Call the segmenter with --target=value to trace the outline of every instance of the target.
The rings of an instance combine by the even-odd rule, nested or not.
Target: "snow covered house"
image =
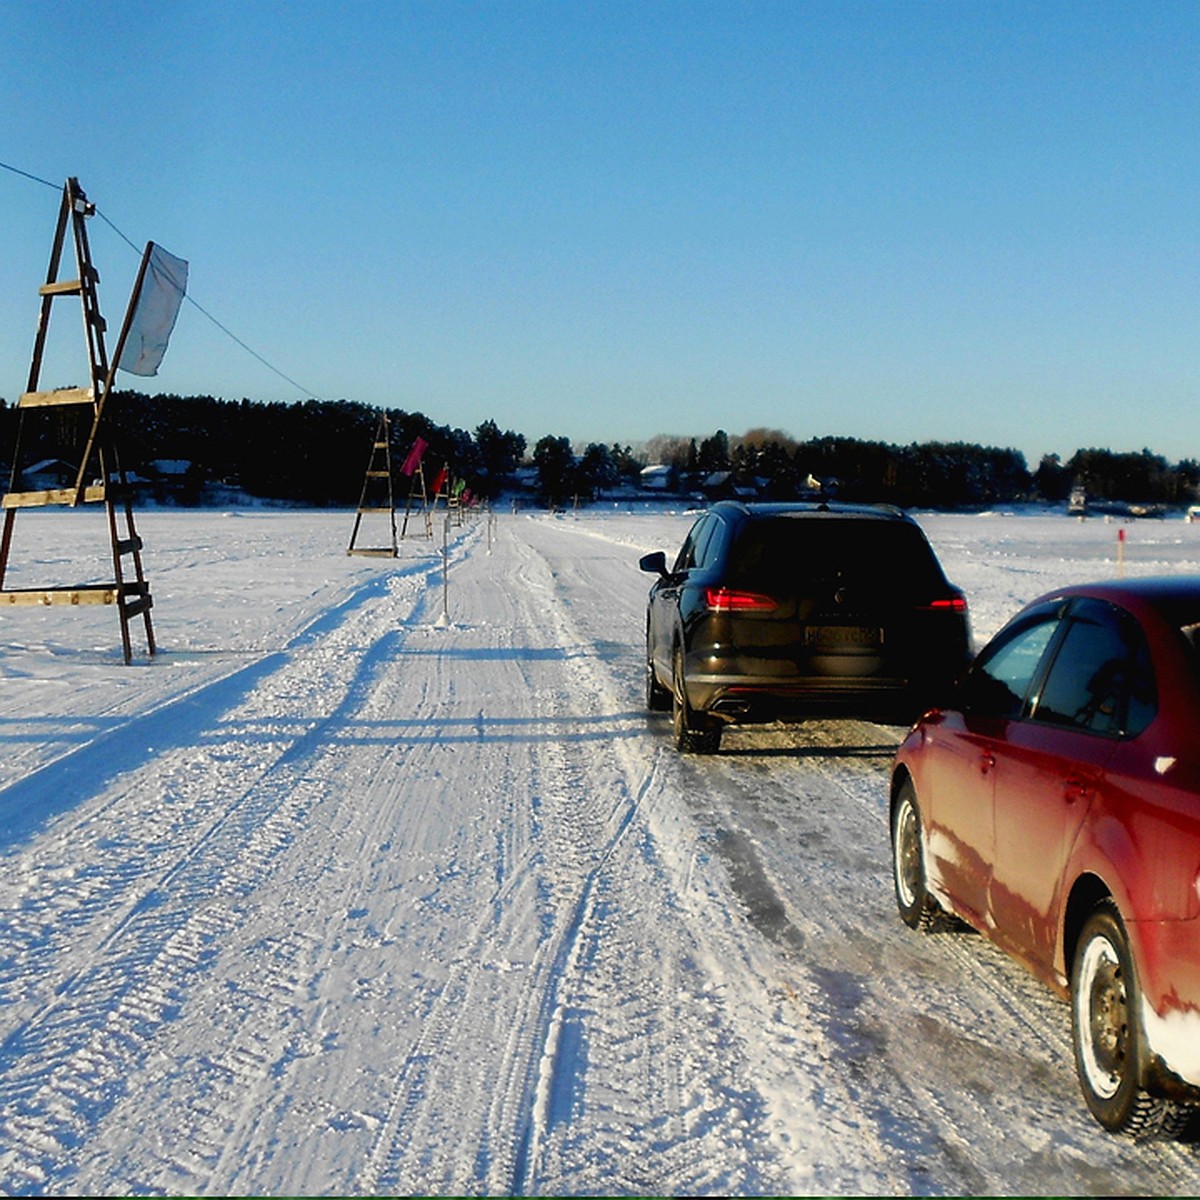
[[[639,474],[639,482],[642,489],[657,491],[666,491],[671,488],[674,472],[673,468],[665,464],[655,464],[644,467]]]

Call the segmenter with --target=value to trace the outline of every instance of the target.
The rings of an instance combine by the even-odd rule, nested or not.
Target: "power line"
[[[188,294],[183,298],[218,329],[269,370],[308,397],[315,398],[315,392],[305,387],[276,367],[223,324]],[[58,191],[61,186],[15,167],[7,163],[0,162],[0,168]],[[140,254],[142,250],[97,207],[96,213],[135,253]]]
[[[185,299],[215,326],[224,333],[243,349],[271,371],[310,398],[316,398],[315,392],[302,386],[273,365],[220,322],[191,297],[185,294]]]
[[[0,162],[0,167],[4,167],[5,170],[10,170],[15,175],[23,176],[24,179],[30,179],[37,184],[43,184],[49,187],[53,187],[55,192],[59,190],[59,184],[53,184],[47,179],[41,179],[40,176],[32,175],[26,170],[21,170],[16,167],[11,167],[7,162]]]

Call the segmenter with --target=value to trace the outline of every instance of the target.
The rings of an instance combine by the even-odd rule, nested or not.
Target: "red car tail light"
[[[775,610],[778,606],[777,601],[765,595],[722,587],[710,587],[705,589],[704,596],[705,605],[710,610],[720,612],[766,612]]]

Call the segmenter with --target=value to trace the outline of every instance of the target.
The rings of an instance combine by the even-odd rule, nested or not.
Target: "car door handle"
[[[1086,781],[1074,778],[1067,778],[1062,785],[1066,802],[1070,804],[1085,797],[1090,789]]]

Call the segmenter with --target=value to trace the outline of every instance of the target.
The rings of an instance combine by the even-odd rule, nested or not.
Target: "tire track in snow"
[[[986,1178],[973,1166],[971,1148],[959,1135],[964,1113],[947,1111],[941,1089],[922,1089],[920,1079],[898,1068],[907,1057],[904,1044],[893,1037],[888,1013],[919,1007],[919,1000],[887,964],[888,942],[903,942],[901,926],[887,923],[890,894],[885,817],[889,756],[879,752],[896,734],[865,722],[816,722],[754,736],[762,746],[781,737],[797,745],[794,762],[766,760],[754,778],[758,796],[751,802],[743,779],[730,781],[747,803],[731,796],[723,816],[749,844],[746,854],[761,856],[789,926],[799,930],[804,949],[790,954],[784,990],[796,1021],[821,1032],[813,1044],[819,1056],[804,1067],[803,1077],[824,1080],[817,1099],[832,1142],[854,1141],[856,1161],[841,1166],[830,1156],[819,1165],[821,1186],[836,1191],[854,1187],[883,1191],[989,1190]],[[792,841],[806,848],[800,879],[781,876],[780,862],[798,863],[795,853],[783,861],[779,845]],[[803,814],[790,822],[767,814],[782,814],[795,805],[794,780],[802,789]],[[987,1121],[987,1110],[968,1094],[972,1129]],[[874,913],[883,913],[884,938],[872,931]],[[836,819],[839,837],[836,841],[825,832]]]
[[[579,893],[557,946],[538,1017],[538,1028],[542,1031],[532,1077],[527,1084],[527,1114],[521,1126],[509,1192],[519,1195],[527,1194],[535,1181],[544,1135],[569,1112],[568,1100],[577,1070],[577,1039],[571,1032],[574,1018],[570,984],[580,972],[582,960],[596,933],[599,884],[612,856],[630,828],[641,800],[654,783],[653,771],[638,782],[636,791],[623,798],[627,805],[598,851],[592,839],[581,840],[573,849],[594,860],[579,879]],[[586,787],[586,772],[576,765],[573,782]]]
[[[561,919],[533,1027],[533,1043],[524,1080],[524,1114],[515,1125],[516,1149],[511,1172],[501,1189],[517,1195],[541,1190],[541,1161],[546,1137],[569,1120],[575,1091],[585,1064],[582,1043],[587,1004],[579,980],[608,927],[603,907],[610,867],[634,825],[643,798],[658,785],[657,759],[628,754],[626,738],[614,737],[609,745],[613,761],[606,778],[598,780],[594,756],[569,740],[548,748],[558,786],[546,798],[558,808],[546,818],[550,848],[556,859],[572,864],[565,903],[565,921]],[[538,551],[521,573],[532,593],[546,593],[547,599],[537,610],[552,622],[556,644],[565,646],[588,645],[551,566]],[[567,695],[572,706],[578,696],[588,696],[594,711],[620,711],[620,701],[609,671],[599,656],[585,655],[570,659]]]
[[[751,1085],[737,1079],[731,1062],[743,1061],[745,1049],[703,964],[742,948],[695,926],[676,889],[689,864],[663,860],[658,830],[678,838],[676,793],[682,766],[641,714],[639,648],[631,641],[611,662],[606,642],[589,635],[597,583],[587,559],[558,548],[551,574],[556,599],[543,608],[554,615],[562,644],[594,644],[598,652],[579,661],[580,689],[595,710],[621,712],[633,703],[638,736],[612,739],[609,749],[618,803],[630,804],[620,835],[587,874],[563,949],[562,964],[546,992],[541,1053],[517,1173],[507,1187],[511,1192],[626,1189],[632,1191],[762,1191],[778,1185],[771,1147],[745,1130],[755,1125],[762,1101]],[[694,946],[695,957],[660,956],[653,946],[665,920],[674,927],[671,936]],[[696,1061],[680,1061],[668,1012],[684,1022],[701,1057]],[[602,1081],[588,1066],[588,1038],[596,1041],[606,1067]],[[629,1121],[629,1103],[663,1115],[650,1123]],[[596,1157],[594,1141],[613,1147],[612,1138],[627,1139],[613,1158]],[[605,637],[612,636],[612,597],[603,584]],[[579,1145],[571,1126],[582,1115],[591,1140]],[[593,793],[603,786],[590,759],[583,766]],[[611,1021],[614,980],[622,998],[619,1019]],[[606,1096],[600,1109],[586,1103],[588,1089]],[[629,626],[638,628],[642,616],[631,608]],[[662,1062],[677,1064],[679,1069],[662,1071]],[[711,1164],[703,1149],[714,1142]]]
[[[535,840],[520,872],[509,874],[479,909],[446,983],[423,1020],[421,1032],[398,1073],[397,1086],[359,1186],[367,1191],[480,1189],[510,1192],[514,1177],[524,1174],[530,1125],[527,1114],[538,1093],[539,1072],[545,1070],[547,1030],[554,1019],[554,985],[570,958],[573,940],[590,903],[591,883],[610,849],[622,838],[632,809],[628,796],[595,809],[586,796],[588,767],[557,738],[535,741],[515,776],[529,785],[530,814]],[[438,1047],[455,1046],[465,1011],[490,989],[477,964],[504,942],[512,901],[533,887],[542,931],[532,958],[521,969],[531,983],[520,999],[521,1012],[512,1019],[507,1048],[481,1126],[472,1175],[464,1177],[461,1164],[446,1163],[428,1146],[429,1092],[445,1069],[434,1061]],[[510,576],[520,587],[489,581],[487,589],[502,588],[516,611],[510,619],[512,637],[525,640],[546,618],[546,606],[537,599],[545,591],[544,567],[518,547],[519,558]],[[586,658],[556,652],[549,662],[561,657],[572,682],[548,681],[545,670],[526,667],[526,686],[538,713],[568,727],[579,717],[571,701]],[[552,646],[576,645],[571,630],[558,629],[548,637]],[[500,1130],[513,1130],[507,1138],[496,1139]]]
[[[516,777],[529,780],[530,818],[536,829],[530,872],[511,896],[533,899],[541,932],[534,954],[518,967],[526,984],[519,998],[505,997],[506,1040],[481,1110],[473,1074],[465,1085],[451,1055],[465,1035],[487,1037],[474,1014],[496,994],[481,958],[497,952],[513,934],[495,915],[508,909],[507,899],[482,898],[468,936],[456,938],[455,960],[422,1017],[420,1030],[396,1074],[396,1086],[373,1136],[367,1169],[354,1182],[359,1191],[530,1191],[544,1188],[540,1160],[548,1137],[568,1129],[572,1103],[587,1063],[581,1023],[589,1002],[577,976],[597,954],[612,932],[610,863],[617,859],[641,862],[654,854],[650,843],[626,853],[630,828],[647,837],[635,816],[643,795],[660,787],[657,756],[631,751],[626,770],[618,764],[598,772],[590,726],[596,712],[617,707],[608,671],[590,655],[570,649],[551,658],[563,661],[567,680],[548,685],[544,673],[530,671],[528,683],[538,709],[557,723],[578,724],[582,735],[537,740]],[[520,562],[507,573],[506,593],[527,616],[508,619],[515,639],[528,637],[522,623],[542,623],[559,608],[544,564],[524,550]],[[684,1120],[665,1144],[656,1136],[659,1160],[672,1162],[670,1178],[698,1177],[693,1157],[695,1125]],[[621,1035],[645,1058],[647,1040],[671,1036],[657,1031],[654,1004],[629,996],[644,1009],[632,1021],[623,1013]],[[445,1145],[438,1114],[446,1107],[462,1105],[451,1119],[457,1128],[478,1123],[478,1140],[472,1161],[464,1162],[461,1145]],[[539,633],[557,647],[587,645],[575,626],[554,615],[555,629]],[[618,726],[602,740],[606,753],[630,740]],[[644,721],[637,715],[637,743],[645,747]],[[686,1077],[672,1072],[667,1084],[683,1088]],[[686,1107],[672,1091],[665,1108]],[[579,696],[587,696],[589,715],[579,712]],[[709,1121],[709,1113],[697,1111],[695,1122]],[[613,1179],[611,1164],[599,1179]]]

